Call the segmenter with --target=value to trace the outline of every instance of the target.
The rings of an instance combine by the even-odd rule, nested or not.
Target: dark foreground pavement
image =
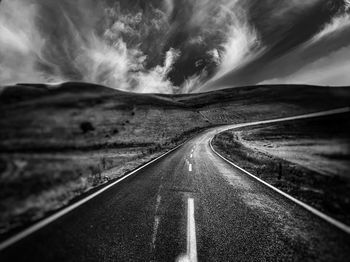
[[[0,261],[161,261],[174,261],[191,248],[192,255],[197,255],[199,261],[350,261],[350,236],[339,230],[225,162],[211,151],[208,140],[219,130],[212,130],[198,136],[163,158],[155,162],[35,233],[0,252]],[[188,199],[194,199],[194,225],[188,227],[189,219]],[[187,243],[188,237],[191,243]]]

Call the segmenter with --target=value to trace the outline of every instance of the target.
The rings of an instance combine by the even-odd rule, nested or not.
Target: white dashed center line
[[[189,172],[192,172],[192,164],[190,162],[189,167]]]
[[[189,258],[191,262],[197,262],[197,254],[196,235],[195,223],[194,212],[194,199],[189,197],[188,202],[188,210],[187,229],[187,253]]]
[[[188,198],[187,219],[187,249],[186,254],[183,255],[177,259],[177,261],[182,262],[198,262],[197,255],[196,232],[195,226],[194,209],[194,199],[192,198]]]
[[[158,190],[157,199],[156,198],[155,216],[153,228],[152,242],[151,249],[154,250],[156,246],[155,243],[156,243],[157,233],[160,221],[161,220],[160,216],[157,215],[158,210],[161,203],[161,199],[162,199],[160,194],[161,188],[162,190],[162,185],[161,185]]]
[[[155,249],[155,244],[157,236],[158,227],[160,222],[160,218],[159,216],[155,216],[155,219],[153,227],[152,243],[152,249]]]
[[[159,206],[161,202],[161,197],[158,193],[156,203],[156,213],[157,213]]]

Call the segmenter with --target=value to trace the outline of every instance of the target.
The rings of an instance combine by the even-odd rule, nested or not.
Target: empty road
[[[350,235],[343,232],[224,161],[211,150],[209,141],[216,133],[237,126],[227,126],[209,130],[188,141],[182,146],[144,168],[34,233],[8,247],[0,252],[0,261],[230,261],[348,261],[350,254]]]

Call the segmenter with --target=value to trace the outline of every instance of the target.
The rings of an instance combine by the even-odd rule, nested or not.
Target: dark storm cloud
[[[345,26],[342,30],[337,30],[321,39],[313,39],[314,36],[324,29],[335,20],[345,17],[338,26],[345,25],[349,18],[345,16],[344,1],[288,1],[276,1],[270,0],[269,3],[276,3],[273,5],[265,6],[261,5],[262,1],[257,4],[251,6],[252,10],[250,18],[253,24],[258,30],[260,37],[261,45],[265,47],[263,52],[259,53],[254,60],[236,70],[234,70],[222,77],[206,84],[203,89],[209,89],[221,87],[257,84],[268,80],[290,75],[298,71],[301,67],[330,54],[342,47],[349,45],[350,41],[349,29]],[[307,76],[304,83],[324,84],[321,82],[307,81]],[[335,64],[334,70],[340,69]],[[279,83],[275,79],[273,83]],[[255,8],[261,11],[254,11]]]
[[[323,83],[307,76],[310,71],[314,76],[318,65],[321,69],[323,75],[331,75],[325,83],[338,76],[336,84],[344,83],[347,79],[339,80],[339,65],[342,69],[347,62],[340,58],[346,56],[350,44],[347,12],[345,0],[220,0],[216,1],[204,0],[99,0],[78,0],[73,2],[68,0],[3,0],[0,5],[0,84],[28,81],[48,82],[78,80],[98,83],[125,90],[140,92],[179,92],[202,91],[224,87],[271,82],[290,82],[291,78],[308,83]],[[324,57],[328,57],[333,66],[328,67]],[[300,68],[305,68],[305,72],[300,75]]]

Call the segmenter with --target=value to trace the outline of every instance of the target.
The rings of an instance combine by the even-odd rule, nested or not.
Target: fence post
[[[281,180],[282,176],[282,164],[283,163],[279,162],[279,167],[278,180]]]

